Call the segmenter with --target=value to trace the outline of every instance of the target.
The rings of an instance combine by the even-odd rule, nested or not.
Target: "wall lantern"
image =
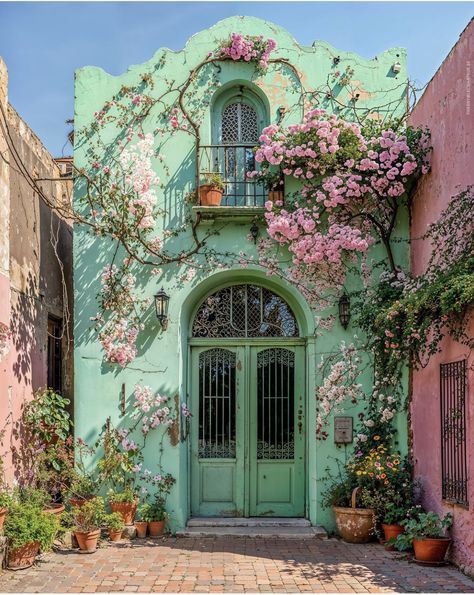
[[[398,73],[401,71],[401,63],[397,61],[392,66],[392,71],[397,74]]]
[[[252,237],[255,244],[257,243],[257,239],[259,234],[259,229],[258,225],[254,222],[251,227],[250,229],[250,233]]]
[[[339,319],[341,324],[344,329],[346,329],[349,323],[351,317],[350,308],[350,301],[348,295],[344,293],[340,298],[338,306],[339,306]]]
[[[168,309],[170,297],[166,293],[162,287],[154,297],[155,301],[156,315],[160,323],[163,330],[166,330],[168,323]]]

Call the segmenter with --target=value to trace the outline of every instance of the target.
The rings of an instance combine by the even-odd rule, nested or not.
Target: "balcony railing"
[[[268,195],[268,191],[262,182],[254,178],[249,178],[247,174],[257,169],[252,145],[239,145],[229,144],[227,145],[206,145],[200,147],[198,168],[201,182],[202,184],[210,174],[220,173],[224,187],[224,192],[221,205],[229,207],[263,207]]]

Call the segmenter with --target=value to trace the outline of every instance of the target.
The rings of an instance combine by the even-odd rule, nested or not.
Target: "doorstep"
[[[267,538],[302,539],[327,539],[327,533],[324,528],[311,525],[307,519],[297,518],[248,518],[194,517],[188,521],[186,529],[176,533],[177,537],[194,537],[198,538],[213,537],[223,537],[230,536],[234,537]]]

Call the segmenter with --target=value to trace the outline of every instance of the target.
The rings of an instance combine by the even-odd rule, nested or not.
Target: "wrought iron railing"
[[[467,446],[466,393],[466,359],[440,365],[441,392],[440,396],[441,414],[441,454],[442,476],[442,495],[443,499],[465,505],[469,505],[468,498]]]
[[[268,192],[263,183],[257,179],[248,177],[248,173],[256,170],[258,165],[255,160],[253,145],[246,145],[228,144],[224,145],[206,145],[200,147],[199,156],[199,176],[201,185],[213,174],[219,174],[225,187],[221,206],[250,207],[263,207],[268,196]]]

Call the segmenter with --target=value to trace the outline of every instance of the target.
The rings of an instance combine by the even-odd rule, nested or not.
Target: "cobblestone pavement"
[[[362,593],[385,592],[474,592],[474,582],[451,566],[436,568],[420,566],[400,558],[400,554],[387,552],[379,544],[353,545],[334,539],[325,541],[315,540],[253,539],[241,538],[197,539],[168,537],[158,540],[138,540],[106,546],[91,555],[82,555],[73,550],[48,554],[32,568],[17,572],[6,571],[0,575],[0,591],[5,592],[150,592],[279,592],[290,593],[313,592],[349,592]]]

